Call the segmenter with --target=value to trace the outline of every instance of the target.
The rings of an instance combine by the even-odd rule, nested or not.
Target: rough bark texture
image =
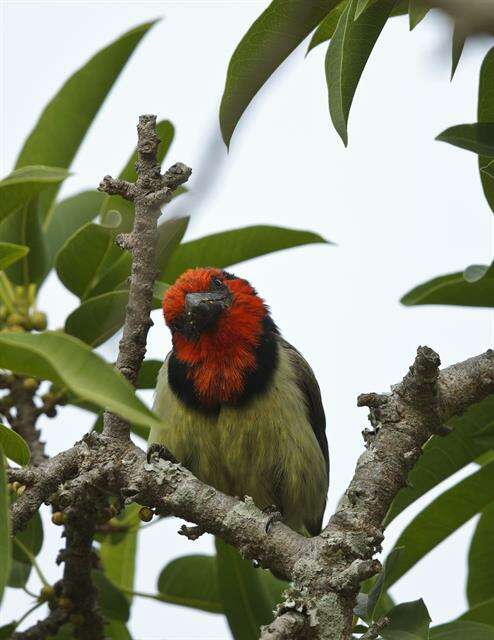
[[[49,501],[66,519],[67,546],[60,559],[65,561],[63,592],[83,614],[86,622],[77,632],[80,640],[103,638],[101,619],[90,574],[94,557],[90,546],[99,516],[108,506],[108,496],[113,494],[120,504],[134,501],[195,523],[201,530],[217,535],[239,549],[243,555],[293,582],[272,623],[261,630],[262,640],[302,639],[350,640],[353,610],[360,583],[380,571],[380,564],[373,556],[381,549],[383,520],[395,496],[406,483],[408,473],[420,456],[423,444],[435,433],[441,433],[443,423],[494,392],[494,352],[487,352],[441,371],[439,356],[427,347],[419,347],[414,363],[402,381],[385,394],[368,393],[359,397],[359,405],[369,407],[372,428],[364,432],[366,449],[357,462],[355,474],[337,510],[319,537],[305,539],[278,521],[266,530],[268,515],[258,510],[250,498],[241,501],[202,483],[179,464],[153,454],[148,463],[145,453],[130,441],[127,424],[119,418],[106,413],[103,434],[90,433],[70,450],[44,462],[41,467],[10,471],[10,479],[20,481],[28,487],[12,507],[13,531],[21,530],[43,501]],[[121,246],[132,250],[133,262],[128,311],[116,366],[134,383],[144,356],[154,278],[157,206],[169,198],[171,190],[186,180],[191,170],[177,164],[162,177],[155,163],[156,144],[154,116],[140,117],[138,179],[135,185],[106,177],[100,187],[108,193],[118,193],[136,203],[135,230],[119,239]],[[380,629],[375,625],[366,636],[371,639]],[[20,639],[47,637],[23,634]]]

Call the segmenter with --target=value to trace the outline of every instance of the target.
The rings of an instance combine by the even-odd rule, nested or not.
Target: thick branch
[[[45,619],[39,621],[27,629],[21,632],[14,632],[11,637],[11,640],[43,640],[48,637],[55,636],[62,625],[66,623],[70,613],[60,608],[57,608],[49,613]]]

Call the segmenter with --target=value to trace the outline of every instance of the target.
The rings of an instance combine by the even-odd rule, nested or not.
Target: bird
[[[162,303],[164,319],[171,333],[172,347],[158,374],[153,409],[160,419],[160,426],[152,428],[149,439],[150,451],[162,447],[200,480],[229,495],[241,497],[250,496],[261,511],[277,513],[285,524],[303,535],[314,536],[320,534],[329,484],[329,460],[324,411],[319,387],[312,369],[300,353],[284,339],[271,317],[270,309],[249,282],[220,268],[198,267],[184,272],[165,292]]]

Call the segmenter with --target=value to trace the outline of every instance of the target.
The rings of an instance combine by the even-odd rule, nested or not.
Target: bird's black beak
[[[226,287],[219,291],[191,293],[185,295],[185,305],[183,323],[181,328],[183,333],[191,337],[197,337],[205,330],[211,327],[216,321],[223,311],[230,306],[232,297],[230,292]]]

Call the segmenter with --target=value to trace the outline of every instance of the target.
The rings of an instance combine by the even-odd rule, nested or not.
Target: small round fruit
[[[64,524],[65,520],[65,516],[63,512],[58,511],[53,513],[51,517],[52,523],[58,526],[60,526]]]
[[[17,492],[21,486],[21,483],[17,481],[14,481],[12,484],[12,490],[15,492]]]
[[[153,519],[154,514],[153,510],[148,507],[145,506],[140,509],[139,514],[139,518],[144,522],[149,522]]]
[[[39,331],[44,331],[47,327],[47,317],[45,313],[38,311],[34,311],[31,317],[31,324],[33,328]]]
[[[71,599],[65,596],[60,596],[58,599],[58,606],[63,609],[67,611],[68,611],[73,608],[73,603]]]
[[[19,325],[23,325],[25,322],[25,317],[22,315],[18,313],[12,313],[7,316],[7,317],[6,321],[9,326]]]
[[[47,601],[51,599],[55,596],[55,590],[52,586],[48,585],[49,586],[43,586],[40,592],[38,599],[43,602]]]
[[[23,387],[27,390],[30,391],[34,391],[38,388],[39,384],[37,380],[33,378],[25,378],[22,383]]]
[[[26,486],[24,485],[20,485],[16,492],[18,496],[20,496],[25,492],[26,488]]]

